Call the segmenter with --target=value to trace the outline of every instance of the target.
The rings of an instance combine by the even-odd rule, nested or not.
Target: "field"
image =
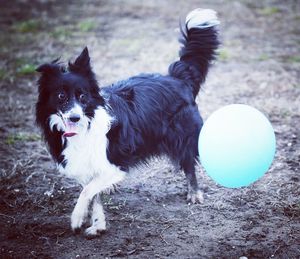
[[[24,1],[1,1],[0,16],[0,165],[0,258],[241,258],[300,258],[300,39],[300,2],[296,0],[278,1],[274,0],[252,1],[248,0],[234,1],[226,0],[150,1],[126,0],[104,1],[44,1],[40,0]],[[277,140],[277,149],[274,161],[269,171],[258,181],[248,187],[233,189],[221,187],[211,180],[199,164],[196,175],[205,194],[205,203],[192,205],[186,202],[186,183],[183,173],[177,173],[165,158],[157,158],[150,162],[150,166],[133,171],[114,194],[102,196],[109,226],[108,231],[99,237],[89,240],[81,234],[74,235],[70,227],[70,216],[81,188],[74,182],[58,174],[45,146],[35,123],[34,111],[37,98],[37,75],[35,68],[60,56],[62,61],[73,60],[85,46],[89,47],[93,67],[101,86],[144,72],[157,72],[165,74],[169,64],[177,59],[179,47],[177,30],[179,17],[184,17],[188,12],[198,7],[215,9],[221,21],[220,36],[222,42],[217,60],[210,70],[208,78],[197,99],[200,110],[205,120],[215,110],[227,104],[240,103],[251,105],[266,114],[274,127]]]

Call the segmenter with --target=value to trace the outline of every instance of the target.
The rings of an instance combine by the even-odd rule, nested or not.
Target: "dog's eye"
[[[82,103],[86,103],[86,95],[84,94],[80,94],[79,97],[79,101]]]
[[[60,101],[64,101],[66,98],[66,94],[62,92],[57,95],[57,96]]]

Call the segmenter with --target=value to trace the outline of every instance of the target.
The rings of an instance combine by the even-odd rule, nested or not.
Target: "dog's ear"
[[[85,47],[82,51],[81,53],[76,59],[74,63],[74,65],[79,66],[90,66],[90,61],[89,52],[87,47]]]
[[[58,58],[54,60],[50,63],[47,63],[43,64],[36,68],[36,71],[42,73],[44,75],[52,75],[59,74],[59,73],[64,71],[64,68],[58,64],[59,58]]]
[[[83,75],[87,75],[92,72],[92,70],[90,64],[90,59],[88,49],[86,46],[81,53],[76,59],[74,63],[69,62],[69,71],[76,73],[82,74]]]

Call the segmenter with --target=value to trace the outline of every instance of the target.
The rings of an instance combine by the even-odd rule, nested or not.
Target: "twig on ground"
[[[169,244],[164,238],[162,235],[164,231],[165,231],[171,227],[173,225],[168,225],[167,227],[162,230],[159,234],[160,237],[164,243]]]

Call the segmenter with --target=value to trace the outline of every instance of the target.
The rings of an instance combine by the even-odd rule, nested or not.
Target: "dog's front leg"
[[[103,208],[101,201],[100,194],[96,194],[93,200],[91,219],[90,220],[91,226],[85,230],[85,235],[89,238],[96,236],[100,233],[106,230],[106,225],[105,216]]]
[[[101,174],[93,179],[90,183],[85,186],[81,192],[71,216],[71,226],[74,231],[80,228],[84,222],[84,221],[88,214],[88,210],[90,203],[96,194],[102,192],[108,188],[124,179],[125,175],[125,172],[118,170],[113,170],[113,172],[108,174]],[[103,210],[100,202],[100,207],[96,205],[94,206]],[[105,221],[105,218],[102,219]]]

